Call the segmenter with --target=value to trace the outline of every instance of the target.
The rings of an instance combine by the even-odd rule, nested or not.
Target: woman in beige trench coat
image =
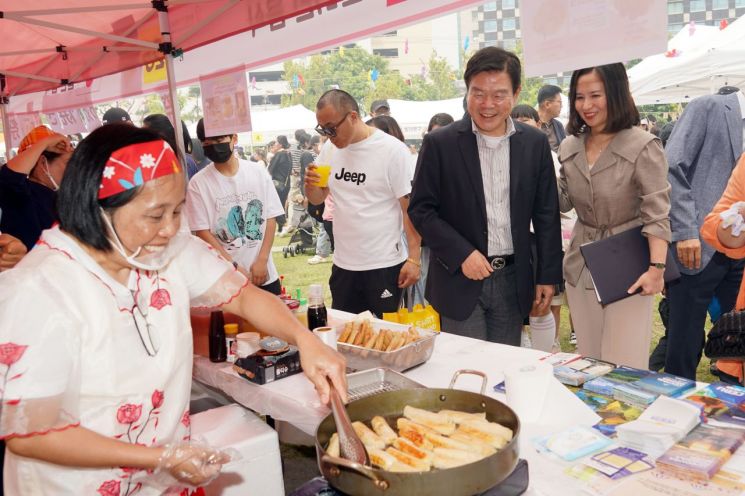
[[[647,369],[651,334],[653,295],[662,291],[667,247],[670,240],[668,167],[659,139],[637,127],[640,119],[629,90],[627,75],[621,63],[577,70],[573,73],[569,89],[570,115],[567,129],[569,136],[561,144],[559,154],[561,165],[559,184],[560,205],[562,212],[575,208],[578,218],[564,262],[564,274],[569,305],[575,328],[580,354],[642,369]],[[629,293],[640,293],[602,307],[597,300],[592,281],[579,249],[582,244],[599,240],[640,225],[649,242],[651,267],[629,288]]]

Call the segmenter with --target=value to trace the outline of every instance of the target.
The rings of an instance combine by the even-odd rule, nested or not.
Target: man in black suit
[[[464,75],[467,88],[467,115],[461,120],[426,135],[420,153],[408,212],[413,223],[432,253],[425,296],[440,314],[443,330],[470,337],[520,346],[521,325],[534,303],[538,312],[545,312],[550,305],[555,285],[562,281],[562,253],[556,179],[548,139],[541,131],[512,120],[509,114],[520,92],[520,61],[514,54],[495,47],[488,47],[478,51],[468,62]],[[531,220],[534,228],[538,257],[533,261],[531,253]]]

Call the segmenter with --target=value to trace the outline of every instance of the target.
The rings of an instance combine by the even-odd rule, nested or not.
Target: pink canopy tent
[[[4,40],[0,53],[0,88],[0,97],[12,97],[0,106],[4,129],[11,128],[16,145],[22,136],[19,132],[39,123],[43,111],[54,127],[54,119],[66,120],[75,108],[96,120],[91,105],[142,94],[167,92],[171,95],[169,109],[178,115],[175,86],[198,83],[202,78],[246,70],[315,52],[466,8],[483,0],[196,0],[169,0],[165,1],[121,0],[119,4],[108,0],[71,0],[62,8],[54,8],[49,0],[35,1],[33,11],[3,10],[6,6],[18,9],[16,1],[0,0],[0,39]],[[168,7],[167,12],[160,12],[155,7]],[[190,50],[182,57],[177,56],[182,50]],[[14,126],[8,126],[8,112]],[[10,149],[8,135],[6,131],[6,147]]]
[[[83,81],[150,63],[175,50],[186,51],[252,29],[303,13],[334,2],[334,0],[169,0],[152,1],[100,0],[37,0],[26,4],[34,10],[18,10],[22,3],[16,0],[0,0],[0,37],[3,47],[0,51],[0,73],[5,74],[4,95],[28,93],[59,87],[69,82]]]
[[[136,1],[116,0],[37,0],[28,4],[32,9],[18,9],[23,6],[16,0],[0,0],[0,100],[6,139],[6,149],[10,149],[6,113],[7,100],[14,95],[48,90],[76,82],[85,81],[144,65],[165,58],[169,81],[173,81],[172,59],[181,53],[233,35],[304,13],[337,2],[333,0],[175,0]],[[168,84],[178,142],[181,146],[181,127],[178,121],[179,110],[173,84]]]

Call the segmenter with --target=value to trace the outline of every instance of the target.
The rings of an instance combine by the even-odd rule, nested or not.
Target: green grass
[[[281,249],[272,253],[279,274],[284,276],[284,286],[294,295],[296,289],[300,288],[303,296],[307,296],[308,286],[315,283],[323,284],[326,303],[330,308],[331,298],[328,283],[331,271],[331,263],[327,263],[315,265],[310,265],[306,262],[313,254],[312,249],[310,253],[284,257]],[[571,352],[575,350],[575,346],[569,343],[570,326],[569,321],[569,307],[563,306],[560,327],[560,341],[562,350]],[[654,349],[658,341],[665,333],[657,310],[656,312],[659,297],[655,300],[653,316],[653,334],[650,352]],[[718,379],[709,373],[709,358],[703,357],[697,370],[697,380],[705,382],[712,382]],[[274,245],[275,249],[287,246],[289,237],[281,238],[275,236]],[[706,328],[710,328],[711,325],[707,318]]]

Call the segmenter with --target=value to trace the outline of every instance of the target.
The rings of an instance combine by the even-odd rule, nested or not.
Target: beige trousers
[[[602,307],[598,301],[595,291],[573,286],[567,283],[566,292],[571,315],[577,339],[577,353],[582,355],[612,362],[618,365],[624,365],[646,370],[649,362],[649,351],[652,334],[652,318],[653,296],[635,295]]]

